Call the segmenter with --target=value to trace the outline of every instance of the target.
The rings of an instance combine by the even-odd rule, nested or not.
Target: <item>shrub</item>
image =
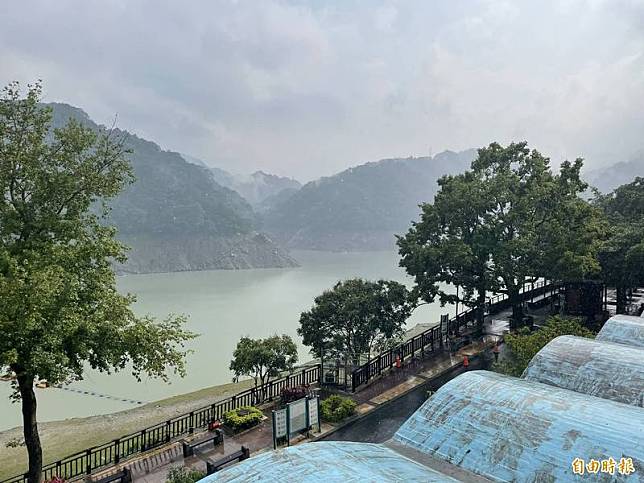
[[[330,422],[338,422],[354,414],[357,405],[355,401],[350,398],[337,395],[332,395],[320,403],[321,414],[323,419]]]
[[[308,387],[303,385],[297,386],[284,388],[281,392],[281,403],[286,404],[303,398],[308,395],[309,391]]]
[[[259,424],[263,417],[263,413],[258,409],[252,406],[244,406],[224,413],[223,418],[223,423],[235,432],[238,432],[250,428]]]
[[[171,468],[166,479],[166,483],[194,483],[205,477],[206,473],[201,471],[187,468],[187,467],[182,466],[180,467],[175,467]]]
[[[594,334],[582,325],[579,319],[553,316],[548,319],[543,327],[535,332],[531,332],[526,328],[522,328],[515,334],[506,334],[504,339],[508,349],[506,359],[493,364],[493,370],[516,377],[520,377],[534,356],[546,345],[552,340],[562,335],[572,335],[591,338]]]

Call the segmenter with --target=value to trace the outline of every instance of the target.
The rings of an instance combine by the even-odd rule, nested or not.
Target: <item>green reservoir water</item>
[[[188,327],[202,336],[191,342],[189,348],[194,351],[188,358],[188,375],[183,379],[172,376],[170,384],[148,379],[138,382],[127,373],[109,375],[88,371],[84,380],[71,385],[70,389],[97,393],[123,399],[148,402],[214,385],[230,382],[232,376],[228,368],[236,342],[242,336],[263,337],[276,333],[286,333],[299,340],[296,333],[300,313],[311,307],[314,297],[339,280],[357,276],[372,279],[382,278],[411,283],[410,279],[398,265],[398,255],[391,252],[336,253],[295,251],[293,255],[301,264],[299,268],[228,271],[209,271],[123,276],[118,279],[119,288],[124,292],[131,292],[138,296],[136,307],[137,312],[161,317],[168,313],[186,314],[189,318]],[[39,421],[45,421],[109,413],[133,407],[134,403],[58,389],[37,390]],[[21,425],[20,406],[9,401],[10,383],[0,382],[0,430]],[[408,323],[408,328],[419,322],[438,321],[440,313],[446,313],[447,309],[435,304],[418,308]],[[300,361],[309,360],[307,348],[300,344]]]

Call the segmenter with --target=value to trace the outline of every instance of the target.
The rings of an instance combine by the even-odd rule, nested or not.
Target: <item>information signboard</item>
[[[307,399],[304,398],[288,404],[289,432],[289,436],[300,431],[307,429],[308,425],[307,416]]]
[[[288,437],[288,417],[287,410],[285,407],[284,409],[279,409],[272,412],[273,445],[275,450],[277,446],[277,439]]]
[[[308,413],[309,427],[316,425],[318,426],[318,431],[321,431],[319,411],[319,397],[308,399],[307,403],[308,405]]]
[[[304,432],[308,432],[312,426],[317,425],[318,431],[321,431],[320,421],[319,400],[318,396],[310,399],[304,398],[287,404],[285,408],[272,411],[273,442],[276,449],[278,440],[286,438],[288,445],[293,434]]]

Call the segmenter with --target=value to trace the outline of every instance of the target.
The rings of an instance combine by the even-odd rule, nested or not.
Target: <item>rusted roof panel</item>
[[[523,375],[526,380],[539,382],[581,393],[642,407],[644,406],[644,349],[626,345],[572,336],[561,336],[553,340],[537,353],[528,366]]]
[[[619,462],[622,457],[631,457],[637,473],[629,478],[616,474],[609,481],[636,481],[644,472],[644,409],[543,384],[484,371],[473,371],[461,375],[444,385],[409,418],[395,435],[394,440],[428,454],[445,460],[470,471],[498,481],[532,482],[537,481],[577,481],[572,471],[572,462],[577,458],[602,460],[612,458]],[[583,481],[606,481],[608,474],[584,474]]]
[[[606,322],[596,337],[596,340],[610,342],[614,342],[644,348],[644,318],[640,317],[623,315],[615,315]]]

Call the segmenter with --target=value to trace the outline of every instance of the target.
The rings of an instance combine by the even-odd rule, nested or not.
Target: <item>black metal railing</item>
[[[477,311],[483,309],[485,314],[497,313],[509,307],[511,302],[506,294],[497,294],[490,298],[488,303],[484,308],[477,307],[466,310],[451,318],[445,320],[397,346],[382,352],[352,371],[351,378],[352,392],[373,378],[393,368],[398,357],[401,365],[420,353],[422,357],[443,347],[450,334],[457,334],[469,325],[475,323]],[[549,296],[554,295],[560,288],[560,284],[550,283],[542,280],[532,284],[527,284],[525,288],[521,290],[522,301],[534,300],[534,297],[544,296],[551,292]]]
[[[157,424],[137,432],[123,436],[108,443],[85,450],[44,466],[42,473],[44,481],[57,477],[68,479],[88,475],[97,470],[101,470],[133,456],[165,445],[176,439],[208,426],[210,422],[221,419],[224,413],[242,406],[258,404],[279,397],[284,388],[316,383],[320,382],[321,374],[320,366],[316,365],[278,379],[268,382],[263,395],[259,389],[251,388],[207,406]],[[23,483],[27,481],[27,474],[22,474],[9,479],[1,480],[0,483]]]

